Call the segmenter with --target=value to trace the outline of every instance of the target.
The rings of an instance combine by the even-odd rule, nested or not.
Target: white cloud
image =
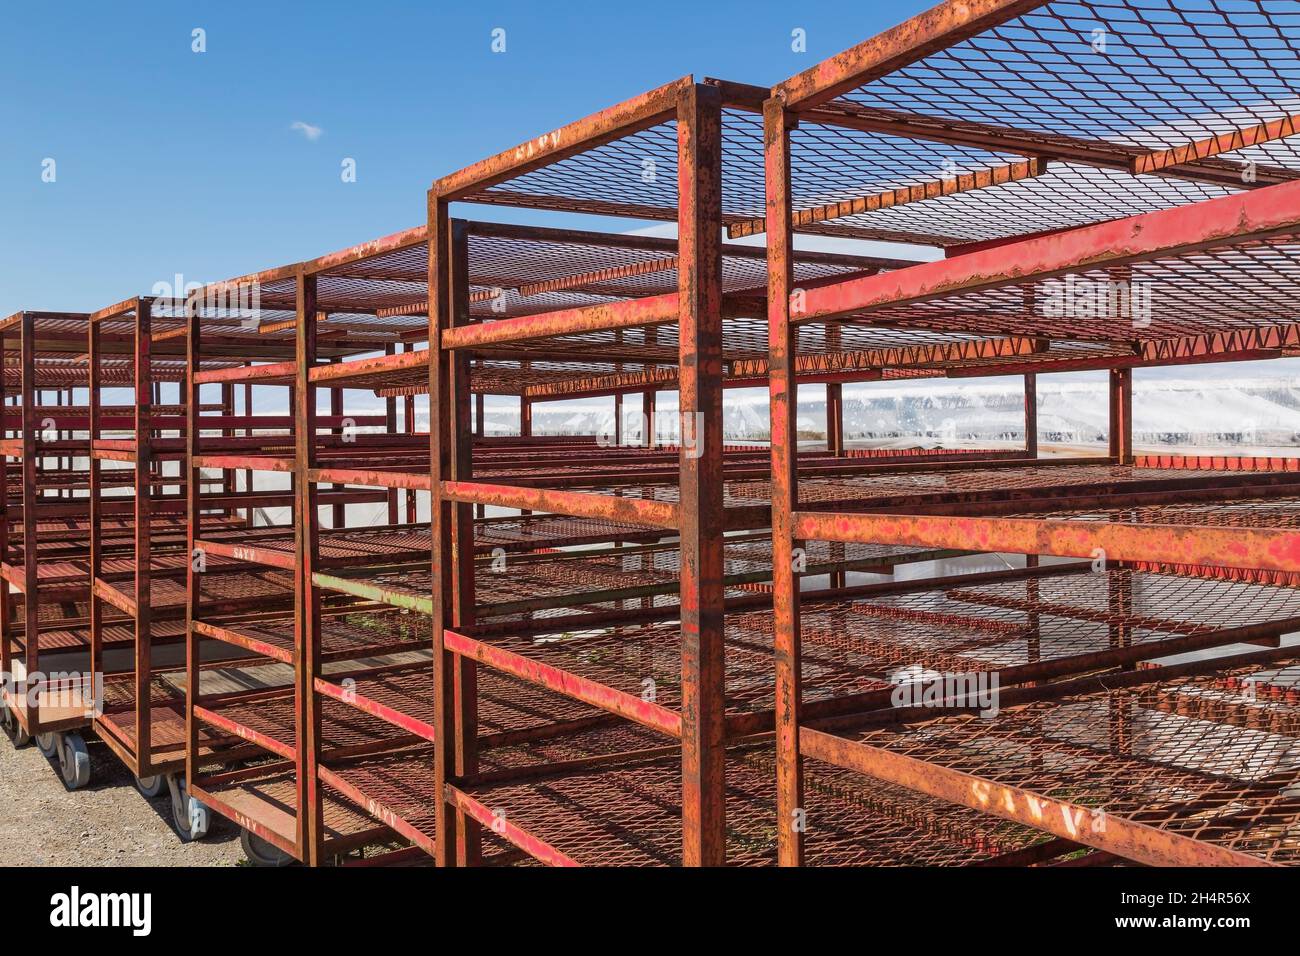
[[[301,120],[296,120],[291,125],[289,129],[300,132],[310,141],[315,141],[319,139],[323,133],[323,129]]]

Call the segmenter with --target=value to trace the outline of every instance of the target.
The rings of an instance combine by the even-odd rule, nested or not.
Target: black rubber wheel
[[[178,773],[165,777],[164,782],[170,788],[173,826],[181,841],[187,843],[202,839],[208,834],[211,824],[211,811],[202,803],[189,795],[184,781]]]
[[[293,856],[247,830],[243,828],[240,840],[245,856],[249,863],[255,866],[277,868],[291,866],[297,862]]]
[[[6,702],[0,702],[0,725],[13,744],[15,748],[23,748],[31,743],[31,737],[22,726],[16,715]]]
[[[158,797],[167,787],[166,777],[160,774],[146,777],[137,777],[134,781],[136,788],[144,797],[152,799]]]
[[[84,788],[90,781],[91,773],[89,753],[85,741],[79,733],[70,732],[61,735],[58,744],[58,751],[60,770],[66,786],[73,790]]]

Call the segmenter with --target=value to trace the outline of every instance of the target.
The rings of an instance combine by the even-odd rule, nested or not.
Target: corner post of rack
[[[688,866],[717,866],[725,863],[725,685],[722,540],[724,531],[723,480],[721,243],[722,109],[719,89],[695,83],[680,92],[677,107],[678,169],[678,235],[680,476],[683,840],[683,863]]]
[[[151,529],[154,460],[153,455],[153,380],[151,347],[153,298],[141,297],[136,301],[133,363],[135,402],[134,425],[135,450],[134,461],[134,511],[135,587],[133,597],[135,612],[134,673],[136,751],[137,775],[143,777],[151,774],[151,711],[150,688],[152,675],[151,566]]]
[[[187,300],[185,310],[186,332],[186,362],[182,401],[186,423],[184,473],[187,549],[185,641],[186,667],[184,711],[186,743],[185,752],[185,778],[187,792],[190,782],[197,779],[199,768],[199,728],[193,712],[199,703],[201,667],[200,639],[194,626],[201,614],[201,586],[200,557],[195,545],[202,539],[200,498],[201,490],[201,469],[196,463],[201,453],[199,412],[201,407],[201,385],[196,382],[196,375],[201,366],[201,333],[198,298]],[[228,493],[234,490],[233,484],[223,488]]]
[[[37,435],[38,431],[35,356],[35,316],[29,312],[23,312],[20,333],[22,449],[23,550],[25,670],[25,680],[30,681],[39,671],[39,620],[37,510]],[[29,686],[29,728],[34,735],[39,724],[38,693],[30,693],[34,689]]]
[[[448,374],[451,481],[472,482],[472,451],[473,441],[470,353],[459,349],[449,356]],[[452,626],[459,631],[475,623],[475,588],[474,505],[458,502],[450,507],[453,565],[453,589]],[[453,693],[455,712],[455,773],[458,778],[477,772],[477,662],[457,653],[453,660]],[[450,224],[449,254],[450,272],[448,288],[449,318],[452,328],[470,324],[469,223],[454,219]],[[482,826],[461,810],[457,810],[457,865],[476,866],[481,858]]]
[[[96,453],[95,445],[100,438],[102,401],[101,388],[101,339],[99,322],[92,317],[88,324],[87,363],[89,529],[88,533],[90,660],[90,671],[94,679],[98,679],[102,669],[103,605],[96,592],[103,570],[101,516],[103,489],[102,463]]]
[[[764,102],[764,126],[768,268],[769,382],[771,473],[771,513],[774,632],[778,863],[784,866],[802,865],[804,852],[802,817],[804,811],[802,762],[799,747],[801,669],[798,577],[795,572],[794,514],[797,507],[797,385],[795,374],[797,335],[791,320],[791,299],[793,291],[793,238],[791,230],[791,187],[790,132],[796,123],[780,97]]]
[[[456,866],[457,815],[448,799],[448,778],[454,775],[456,763],[454,692],[453,694],[454,654],[446,649],[444,636],[452,611],[453,550],[450,503],[443,498],[443,485],[451,456],[450,351],[443,346],[441,332],[451,324],[450,289],[451,282],[449,202],[435,189],[429,191],[428,202],[429,406],[431,491],[430,510],[432,553],[431,625],[434,716],[434,799],[436,810],[435,862],[440,866]]]
[[[316,364],[318,307],[317,276],[299,267],[295,276],[296,320],[294,406],[295,459],[294,468],[295,551],[297,571],[295,585],[295,644],[297,655],[295,680],[298,708],[297,758],[298,786],[297,841],[301,859],[310,867],[323,863],[324,834],[320,771],[321,699],[315,683],[320,674],[320,593],[313,580],[319,558],[320,521],[317,484],[310,477],[316,465],[316,387],[312,382],[312,371]]]
[[[12,676],[12,642],[15,625],[13,618],[13,590],[8,579],[0,574],[0,674]],[[0,455],[0,566],[9,562],[11,546],[10,523],[14,515],[10,507],[10,490],[8,462],[10,455]],[[8,367],[8,330],[0,332],[0,439],[6,442],[10,439],[8,395],[5,374]]]

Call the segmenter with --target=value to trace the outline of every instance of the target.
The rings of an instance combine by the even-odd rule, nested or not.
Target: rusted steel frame
[[[433,191],[448,202],[467,198],[470,194],[487,189],[526,173],[666,121],[672,117],[679,92],[693,85],[690,77],[684,77],[533,139],[516,147],[470,165],[438,180],[433,185]]]
[[[318,677],[315,683],[317,692],[378,718],[422,739],[431,742],[435,741],[435,731],[432,725],[352,690],[346,689],[333,681]]]
[[[198,779],[192,776],[187,788],[190,794],[237,825],[299,860],[297,842],[293,839],[287,838],[261,820],[250,816],[236,809],[227,800],[210,789],[214,778]],[[251,768],[259,774],[266,772],[264,767]]]
[[[1114,369],[1125,369],[1264,360],[1279,358],[1284,354],[1276,350],[1259,349],[1250,351],[1194,354],[1174,359],[1145,359],[1135,356],[1108,356],[1099,358],[1073,359],[1055,358],[1049,353],[1037,360],[944,368],[940,373],[950,379],[1012,375],[1035,372],[1050,373],[1077,371],[1104,371]]]
[[[845,92],[901,69],[933,53],[944,49],[1042,6],[1045,0],[946,0],[938,5],[775,86],[772,94],[790,110],[808,110]]]
[[[618,765],[621,769],[634,769],[635,765],[680,755],[680,745],[668,745],[660,747],[646,747],[628,751],[592,754],[576,758],[523,765],[485,772],[476,775],[472,780],[463,782],[467,786],[494,786],[502,784],[531,783]]]
[[[494,831],[497,836],[522,850],[531,857],[552,866],[579,866],[577,862],[548,843],[510,822],[508,816],[496,813],[485,805],[457,788],[449,785],[446,790],[448,804],[479,824]]]
[[[454,610],[452,583],[453,530],[450,519],[450,503],[444,499],[444,481],[449,475],[452,433],[451,418],[451,353],[443,347],[442,336],[450,330],[453,319],[451,288],[454,265],[451,260],[451,222],[448,211],[449,200],[436,185],[428,194],[428,237],[429,343],[429,425],[431,485],[432,591],[430,600],[435,747],[434,745],[435,862],[442,867],[457,865],[458,820],[449,800],[449,779],[455,775],[456,759],[455,746],[454,653],[446,648],[445,638]]]
[[[450,330],[442,337],[443,349],[472,349],[548,337],[676,322],[679,309],[677,292],[504,319],[492,322],[470,324]]]
[[[338,791],[386,827],[415,844],[414,848],[425,854],[434,855],[436,851],[436,842],[379,799],[371,796],[362,789],[353,785],[344,777],[322,765],[320,772],[322,782]]]
[[[1129,168],[1134,175],[1152,173],[1205,159],[1222,154],[1255,146],[1300,134],[1300,116],[1289,115],[1252,126],[1242,128],[1168,149],[1156,150],[1131,158]]]
[[[970,147],[996,153],[1035,157],[1132,173],[1132,163],[1144,153],[1141,147],[1056,133],[1045,136],[1012,127],[863,106],[846,100],[801,113],[801,119],[807,122],[896,137]],[[1252,183],[1243,182],[1241,166],[1231,161],[1210,158],[1185,164],[1168,166],[1152,173],[1162,177],[1227,186],[1239,189],[1266,186],[1295,179],[1298,174],[1283,167],[1262,165],[1256,167],[1256,180]],[[950,255],[993,244],[1004,244],[1007,238],[984,242],[960,243],[947,247]],[[1033,233],[1039,235],[1068,231],[1067,227]]]
[[[1143,341],[1139,343],[1142,358],[1149,361],[1174,362],[1181,359],[1216,354],[1280,350],[1300,346],[1300,323],[1280,323],[1273,325],[1240,329],[1234,329],[1170,339]]]
[[[0,673],[13,674],[12,644],[17,628],[14,618],[14,602],[9,579],[3,572],[9,566],[12,546],[9,522],[17,520],[10,506],[9,468],[6,463],[0,461]],[[0,437],[8,445],[10,397],[6,392],[5,381],[7,376],[0,372],[0,410],[6,411],[6,417],[0,420]],[[0,364],[8,364],[8,338],[0,331]],[[6,331],[16,322],[21,323],[23,313],[18,313],[0,323],[0,328]],[[22,411],[17,409],[17,427],[22,425]],[[7,693],[0,687],[0,699],[7,699]],[[19,356],[22,369],[26,367]],[[21,392],[21,371],[19,385]]]
[[[317,278],[300,270],[295,277],[297,322],[295,340],[295,383],[292,391],[295,421],[294,488],[295,536],[294,555],[298,568],[295,576],[294,641],[297,660],[294,673],[297,794],[296,835],[297,857],[313,867],[323,862],[325,835],[323,809],[324,798],[318,774],[321,739],[321,704],[313,682],[320,674],[320,596],[312,576],[319,560],[319,514],[317,485],[307,475],[316,463],[316,386],[309,375],[317,360],[316,328],[318,315]]]
[[[681,714],[657,704],[597,682],[456,632],[446,631],[446,646],[457,654],[521,679],[599,708],[676,739],[682,736],[683,718]]]
[[[529,225],[525,226],[506,223],[470,222],[471,233],[477,236],[552,242],[559,244],[573,244],[603,246],[624,250],[657,251],[676,256],[678,249],[677,239],[667,237],[621,233],[611,233]],[[890,257],[809,250],[799,250],[796,255],[799,263],[864,269],[897,268],[912,264],[912,261]],[[725,257],[761,259],[765,258],[764,247],[730,243],[722,246]]]
[[[1109,427],[1108,434],[1108,453],[1120,464],[1133,464],[1133,433],[1132,410],[1133,378],[1131,369],[1114,369],[1109,372],[1108,393]]]
[[[336,273],[341,271],[343,267],[404,249],[422,245],[427,242],[427,226],[423,224],[302,262],[301,267],[306,274]]]
[[[1048,159],[1034,156],[1027,160],[981,169],[971,173],[959,173],[950,178],[931,181],[793,211],[791,223],[793,229],[833,220],[926,201],[960,193],[980,190],[1042,176],[1048,170]],[[763,233],[767,227],[765,218],[760,217],[731,223],[727,228],[727,234],[731,239]]]
[[[134,676],[136,755],[136,771],[139,776],[151,776],[151,747],[152,617],[151,586],[152,564],[152,504],[153,434],[150,428],[153,398],[151,330],[154,299],[140,298],[136,310],[134,354],[133,359],[135,415],[134,431],[135,449],[133,491],[134,497],[134,576],[132,600],[134,607]]]
[[[424,491],[430,491],[430,479],[427,473],[393,470],[395,471],[328,467],[313,468],[309,476],[310,480],[321,482],[331,482],[337,485],[355,485],[370,487]]]
[[[297,761],[295,748],[237,722],[204,706],[196,705],[192,708],[195,719],[224,732],[238,737],[284,759]]]
[[[1180,525],[954,516],[812,513],[797,513],[794,525],[799,536],[814,539],[964,548],[972,551],[1087,557],[1100,547],[1109,561],[1154,561],[1162,563],[1251,568],[1287,572],[1300,572],[1300,532],[1281,529],[1227,528]]]
[[[434,606],[431,599],[410,592],[388,588],[362,580],[317,572],[313,576],[313,582],[315,587],[363,598],[380,604],[414,611],[424,614],[431,614]]]
[[[922,302],[954,294],[994,289],[1093,268],[1119,267],[1129,263],[1198,252],[1231,243],[1260,240],[1294,231],[1300,223],[1300,182],[1290,182],[1252,191],[1082,227],[1043,238],[1029,239],[990,249],[807,290],[799,322],[809,322],[847,313],[861,314],[887,307]]]
[[[471,454],[474,442],[471,419],[470,358],[467,352],[453,352],[448,359],[447,391],[449,396],[449,474],[453,482],[473,482]],[[452,626],[458,628],[473,625],[475,612],[475,576],[474,505],[457,501],[450,506],[450,524],[452,572]],[[477,771],[478,699],[477,664],[461,654],[452,658],[452,682],[455,738],[453,742],[456,779],[460,779]],[[469,225],[461,219],[450,223],[448,302],[452,329],[472,325],[470,312]],[[481,861],[482,833],[478,823],[458,809],[456,855],[459,866],[478,866]]]
[[[242,544],[227,544],[223,542],[196,539],[190,551],[192,558],[197,559],[199,554],[212,554],[244,562],[269,566],[292,571],[298,567],[298,562],[294,556],[275,549],[264,549]]]
[[[137,311],[140,303],[140,297],[132,297],[91,313],[89,317],[91,323],[97,323],[103,320],[119,317],[129,312]]]
[[[1180,469],[1212,468],[1235,471],[1258,472],[1300,472],[1300,458],[1292,457],[1212,455],[1169,455],[1157,453],[1135,456],[1135,464],[1140,467]]]
[[[808,354],[796,357],[795,368],[802,380],[804,373],[835,372],[862,369],[878,370],[887,367],[911,367],[952,362],[964,362],[1044,353],[1050,350],[1050,341],[1039,336],[1006,336],[954,342]],[[763,359],[739,359],[729,362],[730,375],[739,378],[762,376],[768,372],[768,361]]]
[[[231,467],[249,471],[270,471],[293,474],[295,462],[287,456],[275,457],[264,455],[247,456],[200,454],[197,459],[198,466],[202,468],[217,469]]]
[[[696,442],[695,454],[684,439],[680,453],[680,560],[683,825],[682,852],[685,866],[717,866],[725,863],[725,703],[723,557],[722,317],[721,270],[722,106],[718,88],[694,84],[680,90],[677,109],[678,164],[679,409],[684,437],[689,427]]]
[[[1035,459],[1038,457],[1038,414],[1037,375],[1031,372],[1024,375],[1024,410],[1025,448],[1027,457]]]
[[[838,382],[832,382],[825,385],[826,409],[827,448],[830,454],[838,456],[843,454],[845,446],[844,442],[843,385]]]
[[[959,588],[945,589],[945,597],[952,601],[984,607],[1013,610],[1118,626],[1127,626],[1174,634],[1196,634],[1204,632],[1204,626],[1195,622],[1175,620],[1139,614],[1132,611],[1131,606],[1121,607],[1116,604],[1103,613],[1091,608],[1043,600],[1032,596],[1025,599]]]
[[[39,703],[41,682],[31,683],[40,670],[39,659],[40,609],[41,595],[38,590],[39,562],[37,528],[37,470],[38,460],[37,439],[39,424],[36,417],[37,395],[35,384],[35,319],[28,313],[23,313],[20,326],[21,400],[22,404],[21,465],[23,487],[21,491],[23,540],[24,639],[25,643],[23,688],[30,694],[27,712],[29,729],[34,733],[41,728]],[[0,460],[0,468],[8,469],[8,465]]]
[[[1090,808],[1017,787],[998,783],[949,768],[805,727],[800,732],[801,749],[807,756],[1009,820],[1145,864],[1178,866],[1187,865],[1258,866],[1266,864],[1259,858],[1125,819],[1121,816],[1106,814],[1104,827],[1092,827],[1093,812]]]
[[[803,831],[796,822],[804,804],[802,764],[798,742],[801,700],[800,605],[794,562],[795,536],[793,523],[798,493],[796,335],[791,319],[790,297],[793,291],[793,239],[791,185],[790,130],[796,123],[779,98],[766,101],[764,111],[767,243],[769,264],[768,311],[769,338],[772,562],[775,693],[776,794],[778,863],[783,866],[802,866],[804,855]]]
[[[187,619],[188,628],[198,637],[215,640],[245,649],[257,654],[292,666],[294,662],[294,654],[290,651],[243,634],[232,628],[210,623],[196,618],[195,615],[202,612],[202,603],[196,600]]]
[[[285,362],[235,366],[225,368],[202,370],[195,373],[199,384],[236,383],[250,382],[262,384],[288,384],[296,375],[296,362],[292,361]],[[263,382],[266,379],[285,380],[269,383]]]
[[[677,529],[681,508],[676,504],[641,499],[534,488],[518,485],[503,485],[474,482],[443,481],[440,490],[443,500],[563,514],[572,516],[600,518],[673,530]]]
[[[311,380],[318,385],[326,385],[340,380],[359,379],[367,376],[423,368],[428,360],[428,349],[422,349],[413,351],[367,358],[336,362],[311,368],[309,374]],[[362,387],[350,385],[345,387]]]
[[[1090,501],[1118,503],[1149,493],[1170,492],[1185,492],[1189,500],[1201,497],[1213,498],[1222,489],[1241,489],[1240,497],[1250,497],[1249,490],[1267,494],[1275,487],[1292,485],[1289,473],[1242,472],[1213,478],[1197,477],[1177,478],[1145,477],[1056,487],[1046,479],[1039,485],[1011,489],[962,491],[932,494],[918,493],[866,500],[850,498],[835,502],[818,502],[815,511],[825,513],[846,510],[869,513],[935,514],[950,513],[978,515],[1001,512],[1003,502],[1016,501],[1022,511],[1033,511],[1045,503],[1053,507],[1066,500],[1085,504]],[[999,460],[978,462],[980,469],[997,461],[1007,461],[1024,466],[1026,460]],[[1114,461],[1108,457],[1098,456],[1092,463],[1105,465]],[[1046,466],[1051,459],[1043,459],[1033,463],[1035,467]]]

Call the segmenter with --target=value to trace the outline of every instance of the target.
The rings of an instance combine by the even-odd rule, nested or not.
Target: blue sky
[[[808,6],[759,2],[434,2],[88,2],[5,4],[0,21],[0,316],[21,309],[90,310],[146,291],[180,273],[188,280],[210,281],[293,262],[417,224],[423,219],[425,192],[434,178],[554,127],[687,73],[770,85],[931,5],[927,2],[819,2]],[[478,207],[474,216],[529,222],[543,217]],[[357,160],[357,183],[340,181],[342,158]],[[807,53],[791,51],[793,29],[806,30]],[[492,30],[506,30],[506,53],[491,52]],[[206,53],[192,52],[192,30],[206,30]],[[42,182],[44,160],[54,159],[55,182]],[[320,129],[314,140],[294,123]]]

